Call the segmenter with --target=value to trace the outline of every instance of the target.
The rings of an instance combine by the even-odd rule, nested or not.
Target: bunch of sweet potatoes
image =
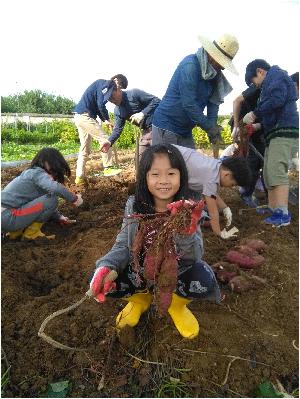
[[[255,289],[265,284],[265,280],[257,276],[253,275],[253,269],[255,269],[263,263],[265,259],[261,254],[268,247],[262,240],[256,239],[244,239],[239,243],[241,244],[236,246],[225,255],[225,261],[219,261],[212,266],[218,280],[223,283],[228,284],[232,291],[240,293],[251,289]]]

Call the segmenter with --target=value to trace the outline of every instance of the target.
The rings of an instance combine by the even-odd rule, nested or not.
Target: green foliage
[[[2,143],[1,149],[2,161],[28,160],[33,159],[37,152],[44,147],[52,147],[57,149],[64,155],[74,154],[78,153],[79,149],[79,144],[73,142],[65,143],[57,142],[53,144],[16,144],[12,142],[7,143]]]
[[[71,114],[75,104],[72,100],[61,96],[56,96],[52,94],[48,94],[40,90],[33,90],[29,91],[25,90],[21,95],[21,93],[4,97],[1,96],[1,107],[2,113],[28,113],[51,114]]]
[[[10,382],[10,372],[11,366],[9,366],[1,376],[1,396],[3,397],[5,394],[5,390],[8,385]]]
[[[209,148],[210,144],[209,139],[206,132],[200,128],[196,126],[193,130],[193,137],[197,148]],[[221,132],[222,139],[225,145],[228,145],[232,143],[232,141],[230,127],[228,124],[229,118],[228,116],[221,116],[219,117],[218,118],[218,124],[222,126],[224,130]]]

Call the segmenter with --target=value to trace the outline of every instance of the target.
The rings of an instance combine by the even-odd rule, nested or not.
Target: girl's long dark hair
[[[44,169],[53,176],[54,180],[58,181],[58,182],[63,184],[65,181],[65,176],[70,177],[71,173],[70,167],[66,161],[63,156],[58,150],[54,148],[47,147],[40,150],[36,155],[31,162],[30,168],[36,167],[40,167]],[[45,163],[47,162],[50,170],[47,170]]]
[[[170,161],[171,167],[180,170],[180,186],[178,192],[175,194],[174,201],[184,198],[186,196],[188,188],[188,174],[185,162],[179,150],[171,144],[159,144],[150,147],[142,154],[139,166],[135,195],[135,200],[133,208],[135,213],[139,213],[148,214],[155,213],[154,203],[152,194],[149,191],[147,184],[147,174],[151,167],[156,154],[166,154]]]

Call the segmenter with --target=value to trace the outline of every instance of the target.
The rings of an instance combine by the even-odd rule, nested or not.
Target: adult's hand
[[[141,123],[144,118],[145,114],[144,116],[143,112],[138,112],[140,113],[136,113],[132,115],[129,119],[130,119],[131,123],[134,123],[138,125]]]
[[[243,117],[243,122],[248,125],[254,123],[256,119],[256,115],[252,111],[248,113]]]

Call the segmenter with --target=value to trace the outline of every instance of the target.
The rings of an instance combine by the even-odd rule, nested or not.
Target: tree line
[[[7,96],[1,96],[1,113],[26,113],[49,114],[71,114],[75,105],[73,101],[67,98],[60,96],[56,96],[52,94],[48,94],[40,90],[31,90],[29,91],[25,90],[24,93]]]

